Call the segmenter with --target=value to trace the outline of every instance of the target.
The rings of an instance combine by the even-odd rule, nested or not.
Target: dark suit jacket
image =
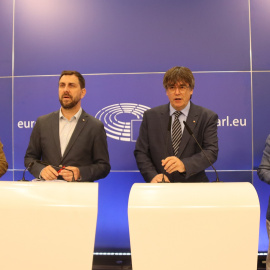
[[[108,150],[105,130],[102,122],[83,111],[80,117],[63,156],[61,154],[59,134],[59,111],[58,111],[42,116],[38,118],[31,134],[29,145],[26,152],[24,161],[26,168],[32,161],[41,160],[49,164],[57,167],[61,165],[78,167],[80,171],[82,181],[93,181],[107,176],[110,170]],[[37,179],[41,171],[45,166],[34,161],[34,165],[29,170]]]
[[[257,172],[260,179],[268,184],[270,184],[270,135],[268,135],[265,145],[265,149],[264,149],[262,158],[261,163],[258,168]],[[269,201],[268,208],[266,216],[267,220],[269,220],[270,222],[270,198],[269,196]]]
[[[138,167],[146,182],[150,182],[157,174],[163,173],[163,168],[160,161],[168,156],[174,156],[171,139],[171,135],[168,131],[169,116],[169,104],[160,106],[156,107],[145,112],[143,118],[138,139],[136,143],[136,147],[134,152]],[[166,174],[171,182],[204,182],[209,181],[204,170],[209,167],[209,162],[188,132],[185,127],[177,156],[184,164],[186,169],[186,173],[175,172],[171,174]],[[191,101],[190,110],[187,119],[187,123],[193,132],[198,141],[202,146],[207,156],[212,163],[216,161],[218,153],[217,121],[219,117],[215,113],[205,108],[195,105]]]

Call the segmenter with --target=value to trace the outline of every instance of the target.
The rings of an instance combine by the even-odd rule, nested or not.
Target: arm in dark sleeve
[[[262,158],[261,163],[258,168],[257,172],[260,179],[261,180],[269,184],[270,184],[270,134],[267,138],[264,151],[263,150],[263,154]]]
[[[208,118],[203,130],[202,138],[202,142],[201,144],[204,151],[207,157],[208,157],[212,164],[217,160],[218,152],[218,145],[217,128],[217,124],[218,118],[217,114],[212,113],[209,118]],[[181,159],[185,166],[186,170],[186,178],[187,178],[204,170],[210,166],[209,162],[202,151],[200,149],[199,152],[193,154],[192,156]],[[198,135],[194,133],[195,137]],[[191,138],[189,138],[193,140],[195,139]]]
[[[3,145],[0,141],[0,177],[4,175],[6,172],[8,168],[8,163],[7,163],[5,155],[3,149]]]
[[[103,124],[101,124],[96,127],[96,131],[93,145],[92,146],[92,164],[85,166],[79,166],[80,173],[81,177],[81,181],[94,181],[99,179],[104,178],[109,174],[111,168],[109,160],[109,156],[107,142],[106,132],[105,132]]]
[[[144,114],[143,120],[140,129],[139,136],[137,140],[134,153],[138,168],[140,171],[143,177],[146,182],[150,182],[158,173],[152,161],[150,150],[149,140],[148,127],[146,114]]]
[[[36,178],[39,178],[41,170],[46,166],[41,164],[40,164],[34,161],[38,160],[41,160],[42,152],[40,135],[39,120],[37,120],[32,132],[31,135],[29,143],[24,159],[24,164],[26,168],[27,168],[30,163],[35,162],[34,163],[29,170],[32,175]]]

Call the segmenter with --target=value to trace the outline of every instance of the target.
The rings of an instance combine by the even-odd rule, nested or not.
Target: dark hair
[[[165,74],[163,80],[163,85],[166,90],[170,85],[174,85],[179,82],[182,81],[183,81],[189,85],[191,89],[194,89],[195,85],[195,80],[193,75],[190,69],[186,67],[181,67],[177,66],[168,70]]]
[[[64,72],[63,70],[59,78],[59,82],[61,78],[61,77],[65,75],[74,75],[78,78],[80,86],[82,89],[85,88],[85,80],[83,76],[78,72],[77,71],[65,70]]]

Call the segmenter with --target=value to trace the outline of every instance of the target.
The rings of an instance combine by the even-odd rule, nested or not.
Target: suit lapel
[[[191,102],[189,113],[187,118],[186,122],[192,131],[193,131],[197,123],[197,122],[199,115],[197,110],[193,103]],[[191,138],[190,134],[188,132],[185,127],[183,134],[181,142],[179,147],[179,151],[178,152],[177,157],[180,157],[188,143]]]
[[[79,135],[84,127],[88,120],[88,117],[84,110],[82,113],[79,119],[72,135],[69,142],[63,155],[62,160],[64,160],[64,159],[67,155],[71,149],[73,145],[77,139]]]
[[[57,111],[53,113],[52,117],[51,126],[51,130],[53,134],[53,138],[55,146],[55,151],[60,161],[61,159],[61,150],[60,146],[59,129],[59,111]]]
[[[170,116],[169,103],[168,105],[164,105],[164,106],[161,111],[160,116],[161,122],[160,120],[161,126],[161,131],[162,131],[165,144],[164,143],[165,147],[167,146],[166,152],[167,156],[175,155],[173,153],[173,151],[171,137],[171,131],[168,132],[168,128]]]

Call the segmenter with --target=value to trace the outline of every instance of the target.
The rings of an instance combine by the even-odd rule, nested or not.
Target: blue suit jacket
[[[260,166],[258,168],[257,172],[260,179],[265,182],[269,184],[270,184],[270,135],[269,135],[266,140],[265,149],[264,149],[262,158]],[[266,217],[270,222],[270,198],[269,196],[269,201],[267,213]]]
[[[169,104],[160,106],[156,107],[149,110],[144,113],[139,135],[134,153],[138,167],[146,182],[150,182],[157,174],[163,173],[163,168],[160,161],[168,156],[174,156],[171,139],[171,136],[168,130],[169,118]],[[190,109],[187,119],[187,123],[193,132],[198,141],[201,145],[210,161],[213,163],[217,160],[218,150],[217,123],[218,118],[217,114],[203,107],[195,105],[191,102]],[[171,174],[166,174],[171,182],[204,182],[209,181],[204,170],[209,167],[209,163],[207,159],[201,151],[195,141],[190,135],[186,129],[184,131],[177,156],[184,164],[186,169],[186,173],[175,172]]]
[[[105,129],[102,122],[83,111],[62,157],[61,152],[59,134],[59,111],[57,111],[38,118],[32,132],[26,153],[24,162],[26,167],[33,161],[37,160],[41,160],[49,164],[57,167],[61,165],[66,166],[74,166],[79,168],[82,181],[92,181],[106,177],[110,170],[109,157]],[[38,179],[41,171],[45,166],[34,161],[34,165],[28,170]]]

